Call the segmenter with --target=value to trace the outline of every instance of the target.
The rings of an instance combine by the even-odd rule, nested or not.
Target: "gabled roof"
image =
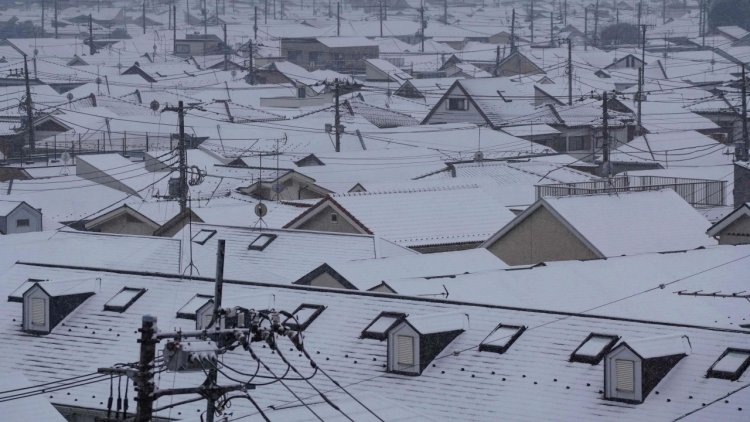
[[[689,250],[716,243],[705,235],[705,231],[709,226],[709,222],[699,213],[671,189],[657,191],[541,198],[481,245],[487,248],[520,224],[541,207],[546,209],[597,256],[606,257],[654,252]]]
[[[719,235],[722,230],[742,217],[746,217],[750,218],[750,203],[744,203],[739,206],[733,211],[717,222],[713,225],[706,231],[709,236],[715,236]]]
[[[615,347],[626,346],[643,359],[647,359],[679,355],[690,355],[691,347],[689,339],[686,335],[680,334],[668,335],[637,339],[630,341],[624,341]]]

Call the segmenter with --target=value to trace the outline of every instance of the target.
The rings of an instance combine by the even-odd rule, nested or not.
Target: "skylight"
[[[217,231],[215,230],[210,230],[202,229],[192,237],[192,241],[197,244],[204,245],[211,237],[215,235]]]
[[[146,292],[146,289],[140,288],[133,288],[125,287],[108,301],[104,304],[104,310],[118,312],[123,312],[129,308],[136,300]]]
[[[525,326],[514,326],[499,324],[480,344],[479,351],[486,351],[500,353],[505,353],[509,348],[520,336],[526,328]]]
[[[607,352],[614,346],[618,339],[619,336],[602,334],[590,333],[571,355],[570,361],[575,362],[589,363],[593,365],[598,364]]]
[[[369,338],[381,340],[386,339],[388,330],[404,319],[406,315],[402,313],[382,312],[362,331],[361,338]]]
[[[301,304],[293,313],[294,318],[289,318],[283,322],[285,325],[294,330],[303,331],[322,313],[325,307],[321,305],[307,304]]]
[[[200,294],[196,294],[182,307],[178,311],[176,317],[180,318],[196,320],[196,311],[208,302],[208,301],[213,299],[213,296],[209,295]]]
[[[260,234],[249,244],[248,249],[251,250],[256,250],[261,251],[265,249],[278,235],[272,234]]]
[[[709,370],[707,375],[708,377],[726,379],[734,381],[738,379],[744,372],[750,364],[750,350],[736,349],[730,348],[725,351]]]

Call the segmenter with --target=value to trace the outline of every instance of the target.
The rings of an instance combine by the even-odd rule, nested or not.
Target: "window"
[[[19,219],[17,220],[16,221],[16,227],[29,227],[30,225],[30,220],[28,219]]]
[[[125,287],[108,301],[104,304],[104,310],[118,312],[123,312],[129,308],[137,299],[145,293],[146,289],[129,288]]]
[[[182,54],[189,54],[191,49],[189,44],[176,44],[175,47],[175,53]]]
[[[337,224],[338,222],[338,215],[337,213],[333,213],[330,215],[331,223],[333,224]]]
[[[42,298],[31,298],[31,325],[37,327],[44,327],[46,324],[46,300]]]
[[[571,355],[570,361],[575,362],[589,363],[595,365],[599,363],[604,356],[614,345],[618,341],[618,336],[590,333]]]
[[[634,392],[634,381],[635,375],[634,368],[635,366],[634,361],[621,359],[616,359],[615,362],[616,390],[618,391],[631,393]]]
[[[298,87],[297,90],[297,97],[302,99],[305,98],[306,98],[306,88],[304,87]]]
[[[414,366],[414,338],[410,336],[402,335],[397,335],[397,365],[408,366]]]
[[[197,294],[191,298],[183,307],[179,309],[176,316],[178,318],[189,319],[196,320],[196,312],[208,302],[212,300],[214,296],[201,294]]]
[[[734,381],[738,379],[750,365],[750,350],[735,349],[729,348],[724,352],[708,371],[707,377],[726,379]]]
[[[403,320],[407,315],[400,313],[382,312],[363,330],[360,337],[363,338],[369,338],[373,339],[384,340],[387,338],[387,334],[390,329]]]
[[[249,244],[248,249],[253,250],[263,251],[278,235],[272,234],[260,234]]]
[[[288,328],[299,331],[304,331],[323,311],[325,307],[321,305],[307,304],[301,304],[292,314],[294,318],[288,318],[283,322]]]
[[[210,230],[202,229],[192,237],[192,241],[200,245],[204,245],[211,237],[215,235],[217,231],[215,230]]]
[[[302,52],[298,50],[289,50],[287,53],[287,57],[290,62],[294,62],[300,60],[302,55]]]
[[[568,139],[568,151],[575,151],[586,150],[588,149],[586,139],[584,136],[569,136]]]
[[[480,344],[479,351],[486,351],[500,353],[505,353],[509,348],[520,336],[526,328],[525,326],[512,326],[499,324]]]
[[[449,98],[448,101],[448,110],[468,110],[468,104],[466,98]]]

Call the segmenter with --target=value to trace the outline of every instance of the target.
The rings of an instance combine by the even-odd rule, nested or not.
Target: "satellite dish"
[[[267,215],[267,207],[264,203],[260,202],[254,207],[254,211],[257,217],[262,218],[266,215]]]
[[[150,109],[153,111],[158,111],[160,105],[158,101],[156,100],[152,100],[150,103]]]

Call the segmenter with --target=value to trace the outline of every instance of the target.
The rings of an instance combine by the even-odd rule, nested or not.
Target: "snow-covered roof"
[[[428,315],[410,316],[406,318],[406,322],[413,326],[419,333],[424,335],[429,334],[441,333],[464,330],[467,319],[465,314],[458,312],[448,312]]]
[[[690,354],[690,345],[688,336],[678,334],[652,337],[633,340],[627,342],[628,346],[645,359],[655,358],[678,355],[686,355]]]
[[[5,418],[12,420],[27,420],[57,422],[65,422],[66,420],[43,395],[36,395],[27,397],[21,397],[17,399],[0,402],[0,413]],[[28,380],[22,372],[16,371],[6,372],[0,378],[0,391],[16,391],[16,395],[35,391],[36,385]]]

